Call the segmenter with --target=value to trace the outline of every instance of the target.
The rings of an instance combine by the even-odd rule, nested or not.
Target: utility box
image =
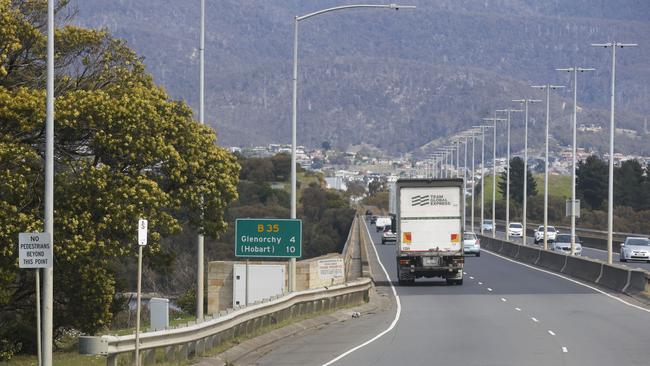
[[[248,272],[245,264],[234,264],[233,269],[233,306],[240,305],[251,304],[259,300],[265,299],[275,295],[282,295],[285,291],[285,265],[270,265],[248,264]],[[247,272],[249,277],[247,282]]]
[[[151,331],[161,330],[166,330],[169,326],[169,299],[161,298],[151,298],[149,302]]]

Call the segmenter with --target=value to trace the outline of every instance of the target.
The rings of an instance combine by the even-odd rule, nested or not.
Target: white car
[[[559,252],[565,254],[571,254],[571,234],[558,234],[555,241],[551,244],[550,249],[553,251]],[[582,248],[580,238],[576,236],[575,239],[575,249],[574,256],[581,256]]]
[[[475,233],[471,232],[464,232],[463,237],[463,242],[464,254],[474,254],[478,257],[480,257],[480,240]]]
[[[511,236],[519,237],[523,237],[523,226],[522,224],[517,222],[513,222],[508,225],[508,235]]]
[[[391,218],[389,217],[378,217],[375,223],[377,232],[383,232],[385,228],[386,227],[390,227],[392,223]]]
[[[535,245],[544,241],[544,226],[542,225],[541,224],[535,232],[535,237],[534,239]],[[552,226],[547,226],[547,240],[548,242],[555,241],[558,233],[556,229]]]
[[[492,231],[494,226],[493,225],[492,220],[484,220],[482,224],[482,227],[484,231]]]
[[[644,260],[650,264],[650,241],[648,238],[640,237],[627,237],[625,241],[621,246],[619,260],[622,262],[626,262],[629,260]]]

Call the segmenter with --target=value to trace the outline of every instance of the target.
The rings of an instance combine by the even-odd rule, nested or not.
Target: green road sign
[[[285,257],[283,258],[301,257],[301,250],[302,224],[301,220],[293,219],[236,219],[236,226],[235,253],[236,257]]]

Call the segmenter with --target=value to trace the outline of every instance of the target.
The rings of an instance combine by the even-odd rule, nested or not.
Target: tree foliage
[[[607,183],[608,171],[608,164],[593,154],[584,161],[580,161],[576,170],[576,190],[579,196],[591,209],[601,209],[604,202],[607,198],[608,187]]]
[[[201,230],[209,236],[217,236],[227,228],[224,211],[229,202],[237,198],[236,187],[239,167],[233,156],[215,145],[216,137],[214,131],[193,121],[191,108],[181,102],[171,100],[164,90],[154,84],[139,57],[120,40],[112,37],[108,32],[66,25],[56,30],[55,77],[55,205],[54,221],[55,326],[57,330],[73,327],[89,334],[110,322],[112,304],[116,290],[112,267],[116,259],[135,255],[136,221],[142,216],[149,220],[149,244],[146,248],[147,256],[155,256],[161,251],[160,238],[179,233],[183,225]],[[0,213],[0,340],[0,347],[11,350],[0,356],[7,358],[22,345],[30,351],[34,339],[15,330],[27,324],[33,324],[33,287],[32,272],[18,271],[16,245],[18,232],[43,231],[43,156],[45,133],[45,107],[44,74],[46,37],[44,33],[46,0],[0,1]],[[57,18],[63,21],[66,1],[58,1]]]
[[[511,159],[509,166],[510,172],[510,197],[516,202],[523,202],[524,166],[523,158],[515,157]],[[536,183],[530,169],[528,169],[527,176],[527,197],[535,196],[537,193]],[[502,195],[505,197],[507,188],[506,184],[507,178],[507,171],[501,172],[501,178],[498,183],[498,187]]]

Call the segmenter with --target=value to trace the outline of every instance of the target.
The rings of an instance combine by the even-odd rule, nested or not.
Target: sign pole
[[[147,243],[147,237],[148,221],[144,219],[140,219],[138,223],[138,258],[137,281],[137,298],[136,319],[135,342],[135,365],[140,366],[140,357],[139,353],[140,347],[139,341],[140,325],[141,301],[141,288],[142,266],[143,248]]]
[[[249,263],[249,259],[247,258],[245,262],[246,266],[245,267],[245,273],[246,277],[245,288],[245,305],[247,306],[249,303],[249,288],[250,280]]]
[[[41,307],[40,300],[41,302],[40,295],[40,270],[38,267],[35,271],[35,277],[36,299],[36,313],[37,335],[37,351],[38,365],[41,366],[42,364],[42,348],[41,341],[42,343],[41,334]]]
[[[137,276],[137,298],[136,319],[135,342],[135,362],[136,366],[140,366],[139,347],[139,334],[140,326],[141,288],[141,283],[142,261],[142,246],[139,244],[138,265]]]

